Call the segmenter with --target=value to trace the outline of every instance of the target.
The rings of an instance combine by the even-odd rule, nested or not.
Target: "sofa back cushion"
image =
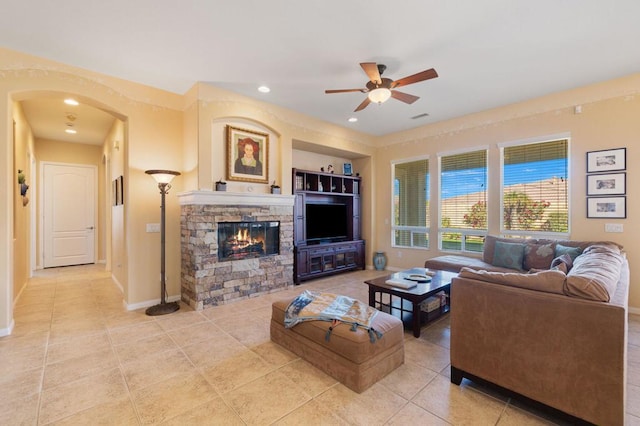
[[[564,294],[564,286],[566,275],[561,270],[546,270],[528,274],[515,272],[511,273],[493,272],[482,270],[475,270],[465,267],[460,271],[459,276],[465,278],[469,278],[487,282],[509,286],[517,287],[544,292],[559,294]]]
[[[552,262],[555,256],[555,243],[547,243],[527,242],[525,246],[525,255],[523,265],[525,270],[538,269],[549,269]]]
[[[566,254],[569,255],[572,261],[583,252],[583,248],[579,247],[580,246],[576,247],[565,246],[561,244],[556,244],[555,249],[555,257],[559,257]]]
[[[624,256],[616,245],[593,245],[586,248],[583,253],[574,260],[573,266],[567,275],[565,283],[565,293],[570,296],[605,302],[609,302],[616,290],[620,277],[622,265],[624,261]]]
[[[483,261],[490,264],[493,264],[495,252],[495,245],[497,241],[509,243],[519,243],[523,244],[527,242],[527,239],[515,238],[505,238],[488,235],[484,239],[483,254]]]

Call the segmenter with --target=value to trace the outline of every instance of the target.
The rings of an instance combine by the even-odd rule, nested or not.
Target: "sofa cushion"
[[[525,244],[519,243],[515,243],[499,241],[496,241],[494,251],[494,255],[492,265],[513,269],[522,270]]]
[[[593,245],[584,250],[583,254],[577,257],[574,261],[573,267],[567,275],[567,279],[565,283],[565,293],[570,296],[605,302],[609,302],[615,291],[620,277],[621,269],[624,260],[624,256],[616,246],[610,245]]]
[[[571,260],[575,260],[578,255],[582,254],[583,250],[581,247],[573,247],[567,246],[560,244],[556,244],[555,249],[555,257],[558,257],[564,254],[568,254],[571,258]]]
[[[513,272],[509,273],[495,272],[466,268],[462,268],[459,274],[460,277],[469,278],[487,282],[545,292],[559,294],[564,294],[564,285],[566,276],[561,270],[545,270],[530,274]]]
[[[524,257],[524,261],[523,265],[525,270],[536,269],[549,269],[552,262],[555,256],[555,243],[540,244],[531,242],[525,245]]]

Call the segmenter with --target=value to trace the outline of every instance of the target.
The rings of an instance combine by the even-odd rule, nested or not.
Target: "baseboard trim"
[[[11,335],[15,325],[15,321],[12,319],[9,325],[9,327],[1,329],[0,330],[0,337],[3,337]]]
[[[124,303],[127,311],[132,311],[147,308],[158,304],[162,301],[159,299],[152,300],[131,304]],[[176,296],[171,296],[167,297],[167,302],[179,302],[182,298],[178,295],[174,295]]]

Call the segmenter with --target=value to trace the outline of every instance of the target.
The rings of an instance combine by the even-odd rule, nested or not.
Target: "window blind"
[[[505,147],[503,153],[503,198],[502,203],[503,219],[502,230],[538,231],[566,233],[569,227],[568,220],[568,139]]]
[[[429,224],[429,159],[423,159],[414,161],[394,164],[394,206],[393,210],[394,218],[394,244],[404,246],[415,246],[428,247],[427,236]],[[404,227],[415,227],[415,229],[401,229]]]
[[[440,215],[442,228],[477,229],[487,229],[487,210],[486,206],[487,196],[487,150],[482,150],[465,153],[441,156],[440,161]]]

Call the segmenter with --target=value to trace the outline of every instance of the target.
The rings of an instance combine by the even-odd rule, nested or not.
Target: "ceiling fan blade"
[[[420,97],[416,96],[395,90],[391,90],[391,97],[392,97],[405,103],[410,104],[411,104],[418,100],[419,98]]]
[[[371,102],[367,96],[364,101],[354,110],[354,112],[358,112],[358,111],[362,110],[368,106]]]
[[[437,73],[434,68],[427,70],[423,71],[410,76],[405,77],[395,81],[392,83],[391,88],[395,88],[415,83],[434,78],[438,77]]]
[[[363,89],[341,89],[329,90],[325,90],[325,94],[340,93],[355,92],[359,92],[366,93],[368,90],[365,88],[361,88]]]
[[[366,63],[360,63],[360,65],[365,72],[369,78],[372,83],[376,84],[381,84],[382,80],[376,62],[368,62]]]

